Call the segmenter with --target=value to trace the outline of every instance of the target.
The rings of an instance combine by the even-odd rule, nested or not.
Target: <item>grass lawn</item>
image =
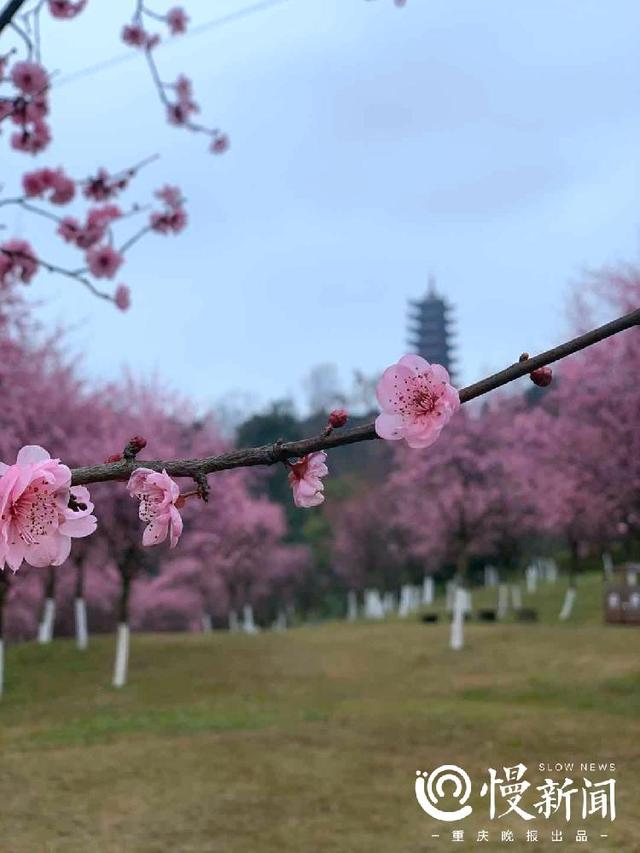
[[[66,639],[45,647],[22,645],[8,649],[6,694],[0,706],[2,853],[121,851],[219,851],[226,853],[388,853],[463,850],[612,850],[628,853],[640,850],[640,630],[602,625],[600,578],[582,578],[573,622],[561,625],[556,621],[565,585],[560,582],[523,601],[541,608],[541,624],[468,625],[466,649],[456,653],[447,649],[447,625],[423,625],[416,620],[325,624],[254,637],[228,634],[133,636],[130,685],[119,692],[109,687],[114,641],[101,636],[82,654]],[[612,822],[575,816],[570,823],[539,818],[529,824],[514,815],[489,821],[487,800],[478,794],[489,768],[526,763],[532,787],[543,783],[543,775],[538,763],[603,761],[616,763],[618,819]],[[415,773],[449,763],[461,764],[473,779],[473,814],[460,824],[437,823],[419,808],[414,797]],[[531,825],[539,829],[544,843],[525,843],[524,834]],[[565,831],[563,844],[550,843],[550,830],[559,827]],[[515,843],[499,842],[501,829],[515,831]],[[452,842],[451,831],[464,827],[465,842]],[[587,828],[589,842],[575,843],[575,831]],[[489,829],[491,842],[476,842],[478,829]],[[594,772],[590,776],[597,782],[612,774]]]

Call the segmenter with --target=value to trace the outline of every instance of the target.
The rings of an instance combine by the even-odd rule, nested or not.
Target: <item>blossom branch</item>
[[[10,25],[12,21],[26,1],[27,0],[10,0],[0,13],[0,34],[9,25]]]
[[[242,467],[272,465],[293,458],[301,458],[318,451],[379,438],[372,423],[345,430],[340,430],[293,442],[277,442],[259,447],[235,450],[216,456],[200,459],[174,460],[129,460],[73,469],[72,474],[73,485],[83,485],[98,482],[127,479],[135,469],[141,466],[159,472],[165,470],[170,477],[188,477],[199,483],[210,473]],[[552,363],[630,328],[640,325],[640,308],[540,354],[515,363],[459,391],[460,403],[465,403],[510,383],[534,370]]]

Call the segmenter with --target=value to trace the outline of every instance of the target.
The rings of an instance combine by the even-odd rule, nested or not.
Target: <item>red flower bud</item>
[[[123,459],[123,455],[120,453],[116,453],[118,454],[113,454],[108,457],[105,461],[105,463],[112,463],[120,461]]]
[[[345,425],[348,419],[348,412],[344,409],[335,409],[329,414],[328,423],[332,428],[339,428]]]
[[[529,375],[534,384],[540,387],[546,387],[551,384],[553,375],[551,367],[543,366],[532,371]]]
[[[139,435],[135,435],[129,440],[128,444],[136,453],[142,450],[147,444],[147,440],[143,437]]]

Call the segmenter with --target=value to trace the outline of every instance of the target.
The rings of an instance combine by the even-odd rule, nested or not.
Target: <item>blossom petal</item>
[[[16,463],[20,465],[36,464],[51,459],[50,455],[43,447],[36,445],[29,445],[22,447],[18,453]]]
[[[375,424],[375,430],[377,435],[381,438],[388,440],[399,440],[403,438],[404,432],[404,420],[402,416],[398,414],[390,414],[385,412],[380,414],[376,419]]]

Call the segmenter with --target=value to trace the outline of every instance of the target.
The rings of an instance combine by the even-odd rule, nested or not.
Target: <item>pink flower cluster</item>
[[[0,569],[8,565],[15,573],[24,561],[33,566],[61,565],[69,556],[72,538],[80,538],[93,534],[97,524],[88,490],[83,487],[71,488],[71,471],[57,459],[52,459],[47,451],[38,446],[25,446],[20,450],[15,465],[0,464]]]
[[[38,63],[30,61],[20,61],[13,64],[9,74],[9,79],[18,92],[14,97],[0,99],[0,120],[7,118],[20,127],[11,137],[11,145],[14,149],[34,154],[38,153],[47,146],[51,138],[49,126],[44,119],[49,110],[48,99],[49,78],[46,70]]]
[[[116,251],[112,246],[107,244],[90,248],[86,255],[86,259],[88,267],[93,276],[97,278],[113,278],[117,272],[124,260],[123,255]]]
[[[76,0],[76,3],[71,0],[47,0],[49,11],[54,18],[61,19],[71,19],[83,11],[88,0]]]
[[[51,203],[62,205],[69,203],[75,196],[75,182],[65,174],[62,168],[55,170],[44,168],[23,174],[22,180],[23,188],[26,196],[30,198],[41,198],[46,196]]]
[[[172,35],[180,35],[185,33],[188,25],[189,19],[183,8],[179,7],[174,7],[168,11],[165,18],[170,31]]]
[[[85,181],[83,190],[85,197],[97,202],[104,202],[114,197],[128,186],[129,179],[133,173],[133,169],[126,175],[121,174],[112,176],[106,169],[100,168],[95,176],[89,178]]]
[[[399,440],[404,438],[410,448],[426,448],[436,441],[444,427],[460,406],[458,392],[449,382],[449,376],[445,368],[437,364],[431,364],[418,355],[406,355],[398,362],[385,370],[377,386],[377,399],[383,411],[377,418],[375,424],[376,433],[382,438],[389,440]]]
[[[143,535],[143,545],[150,546],[161,544],[169,535],[170,547],[174,548],[177,544],[183,529],[183,522],[177,507],[181,503],[179,487],[164,470],[160,473],[144,467],[135,470],[129,479],[128,486],[129,493],[140,501],[139,510],[139,519],[147,523]]]
[[[103,239],[111,223],[122,216],[121,210],[116,205],[103,205],[105,206],[89,209],[84,225],[73,217],[64,217],[60,222],[57,232],[65,241],[73,244],[79,248],[85,250],[89,249]]]
[[[32,246],[26,241],[18,239],[13,239],[0,244],[0,285],[7,287],[17,282],[29,284],[38,269],[38,259]]]
[[[178,126],[182,126],[188,123],[192,114],[199,112],[199,106],[193,99],[193,88],[191,80],[181,73],[174,83],[167,87],[172,89],[176,95],[176,101],[167,105],[167,118],[170,124]]]
[[[163,201],[165,206],[165,210],[152,212],[150,216],[150,227],[158,233],[165,234],[173,233],[176,234],[183,230],[187,223],[187,215],[183,205],[183,197],[178,187],[166,185],[155,193],[156,197]]]
[[[133,23],[124,26],[121,33],[122,41],[130,47],[134,47],[141,48],[145,50],[151,50],[159,44],[160,40],[160,36],[156,34],[149,34],[140,23]]]

